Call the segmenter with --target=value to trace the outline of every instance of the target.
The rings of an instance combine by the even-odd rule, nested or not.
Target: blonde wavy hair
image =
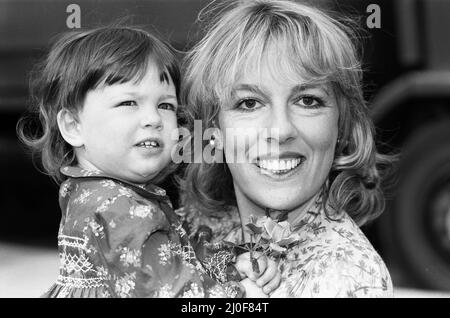
[[[188,127],[193,130],[195,120],[201,120],[203,129],[214,128],[221,107],[232,94],[233,82],[243,73],[266,62],[272,73],[286,80],[294,81],[300,78],[312,82],[329,83],[335,93],[339,110],[339,140],[331,170],[327,181],[324,185],[324,208],[329,204],[336,216],[345,210],[360,226],[378,216],[384,208],[384,197],[380,186],[382,169],[391,163],[390,156],[378,154],[374,140],[374,129],[362,91],[362,72],[359,55],[357,29],[346,21],[337,19],[320,9],[291,1],[271,0],[252,0],[248,1],[226,1],[208,8],[202,14],[211,17],[205,36],[193,48],[186,57],[181,99],[185,106]],[[186,168],[182,184],[185,196],[185,204],[195,204],[204,211],[224,210],[236,204],[232,178],[226,163],[203,163],[190,163]],[[275,46],[280,55],[276,59],[267,55]]]

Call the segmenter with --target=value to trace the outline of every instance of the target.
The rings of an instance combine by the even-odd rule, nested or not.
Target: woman
[[[218,128],[222,134],[213,134],[209,143],[215,148],[215,162],[192,163],[187,168],[185,178],[185,208],[179,212],[185,219],[193,238],[206,228],[210,228],[213,242],[229,241],[238,244],[250,242],[252,238],[245,228],[251,217],[270,217],[281,222],[281,228],[288,224],[296,239],[294,244],[290,244],[279,259],[282,280],[279,288],[272,293],[271,297],[392,297],[392,282],[385,264],[358,227],[379,215],[384,207],[378,165],[389,162],[389,158],[378,154],[374,142],[374,131],[361,90],[362,72],[353,39],[352,30],[318,9],[290,1],[253,0],[249,1],[235,1],[222,8],[203,39],[193,49],[186,60],[185,93],[189,124],[193,129],[195,120],[202,120],[202,129]]]

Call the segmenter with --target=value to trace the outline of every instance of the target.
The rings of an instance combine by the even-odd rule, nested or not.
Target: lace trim
[[[160,262],[163,266],[170,262],[170,258],[174,255],[178,255],[185,261],[191,265],[196,259],[196,255],[194,249],[190,245],[186,246],[179,243],[174,242],[170,241],[166,244],[163,244],[158,248],[159,252]]]
[[[87,246],[88,241],[87,238],[82,238],[70,236],[68,236],[60,234],[58,237],[58,245],[62,247],[73,247],[88,252],[90,251],[88,247]]]
[[[64,270],[68,272],[68,273],[77,272],[86,273],[92,271],[93,271],[93,265],[90,261],[85,255],[81,254],[80,255],[72,254],[65,252],[60,254],[61,263]]]
[[[221,250],[211,255],[206,256],[202,263],[205,268],[207,273],[215,280],[223,284],[228,281],[227,270],[228,266],[232,261],[234,254],[225,250]]]
[[[60,286],[72,288],[90,288],[107,287],[105,283],[103,278],[78,278],[59,275],[56,284]]]
[[[60,260],[61,264],[60,271],[56,284],[66,288],[87,288],[106,287],[105,280],[107,276],[107,273],[96,269],[92,261],[88,255],[91,251],[87,246],[88,242],[87,236],[82,238],[78,237],[63,235],[58,235],[58,244],[60,248]],[[83,276],[88,276],[88,278]]]

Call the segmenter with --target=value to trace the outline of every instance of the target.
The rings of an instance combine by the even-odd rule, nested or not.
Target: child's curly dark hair
[[[17,133],[20,140],[32,149],[34,155],[38,155],[41,160],[44,170],[59,183],[64,179],[59,170],[62,166],[77,164],[72,146],[65,141],[59,131],[57,123],[57,114],[62,109],[66,109],[76,116],[81,109],[87,92],[102,85],[109,85],[142,79],[145,74],[149,61],[156,64],[160,72],[160,80],[169,82],[169,75],[173,82],[178,96],[180,87],[180,70],[174,49],[169,45],[148,32],[137,27],[113,26],[107,26],[93,29],[72,31],[62,34],[54,44],[45,59],[32,70],[30,84],[32,102],[29,114],[21,118],[17,125]]]

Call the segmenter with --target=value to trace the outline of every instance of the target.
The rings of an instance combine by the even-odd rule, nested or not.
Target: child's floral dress
[[[60,203],[62,215],[58,238],[58,244],[60,260],[60,272],[56,282],[43,297],[224,297],[235,296],[234,290],[219,284],[208,276],[198,260],[178,219],[172,209],[164,190],[153,185],[139,187],[126,182],[103,175],[99,172],[86,170],[76,167],[64,167],[60,171],[69,178],[60,187]]]
[[[393,288],[390,275],[383,261],[354,221],[344,212],[339,219],[330,219],[326,214],[323,208],[320,192],[312,202],[306,213],[290,225],[293,234],[298,233],[299,242],[288,248],[286,252],[279,260],[279,268],[282,278],[279,288],[272,292],[271,297],[279,298],[294,297],[393,297]],[[237,208],[232,208],[227,211],[219,211],[213,214],[206,214],[192,206],[175,211],[184,221],[190,237],[194,237],[209,228],[211,243],[215,243],[227,241],[237,245],[244,244],[241,222]]]

